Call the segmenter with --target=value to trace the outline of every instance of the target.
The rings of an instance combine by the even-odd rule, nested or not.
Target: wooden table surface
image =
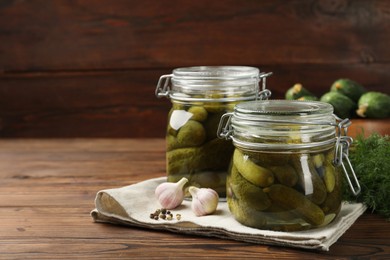
[[[116,258],[133,259],[182,258],[243,259],[251,257],[262,259],[326,259],[333,257],[340,259],[390,259],[390,223],[378,215],[367,212],[359,218],[351,228],[331,247],[329,252],[320,252],[272,246],[252,244],[241,242],[142,229],[95,223],[90,216],[90,212],[94,207],[94,199],[97,191],[131,184],[151,178],[165,175],[165,150],[164,140],[160,139],[8,139],[0,140],[0,259],[109,259]]]

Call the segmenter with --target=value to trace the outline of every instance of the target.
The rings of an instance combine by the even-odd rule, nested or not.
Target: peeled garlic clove
[[[212,189],[208,188],[199,188],[192,186],[190,188],[189,186],[189,191],[192,197],[192,202],[191,207],[196,216],[202,216],[214,213],[217,207],[219,199],[218,193]]]
[[[188,181],[188,179],[183,177],[181,180],[176,183],[168,182],[161,183],[155,190],[155,194],[159,202],[163,208],[169,209],[173,209],[180,205],[183,202],[184,198],[184,192],[183,188],[184,186]]]

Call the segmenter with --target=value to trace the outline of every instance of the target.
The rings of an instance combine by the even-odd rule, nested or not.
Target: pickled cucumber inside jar
[[[278,154],[280,164],[267,162],[264,158],[271,158],[273,153],[251,151],[235,148],[227,182],[227,199],[229,208],[236,220],[245,225],[263,229],[286,231],[293,231],[311,229],[329,224],[337,215],[341,207],[341,183],[338,170],[333,166],[332,161],[333,149],[312,153],[282,153]],[[287,158],[282,159],[283,155]],[[272,182],[270,176],[273,176]]]
[[[167,152],[166,156],[167,160],[167,169],[168,181],[175,181],[185,176],[189,181],[188,185],[211,188],[217,191],[221,197],[226,197],[226,178],[228,167],[234,147],[230,141],[217,138],[217,130],[220,118],[231,107],[231,103],[222,103],[214,102],[208,106],[203,103],[179,104],[175,104],[169,114],[166,138]],[[210,110],[210,105],[214,108]]]
[[[174,69],[171,74],[167,74],[160,77],[155,91],[156,97],[167,97],[172,101],[172,107],[168,116],[168,125],[166,131],[166,145],[167,151],[166,155],[168,182],[185,177],[189,180],[188,185],[207,187],[217,190],[221,198],[226,192],[226,178],[229,164],[233,153],[234,147],[231,140],[221,140],[217,134],[220,119],[225,113],[233,111],[238,104],[270,97],[270,91],[266,89],[265,78],[273,73],[260,72],[258,68],[247,66],[193,66]]]

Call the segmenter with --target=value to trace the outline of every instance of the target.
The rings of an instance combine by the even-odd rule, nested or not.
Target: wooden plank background
[[[0,137],[162,137],[165,133],[166,116],[170,105],[169,100],[155,98],[154,91],[158,78],[177,67],[203,65],[246,65],[258,67],[264,71],[271,71],[275,74],[267,81],[274,98],[283,98],[285,91],[295,83],[300,82],[318,95],[325,93],[333,81],[341,77],[347,77],[360,82],[369,89],[390,93],[390,2],[385,0],[289,0],[226,0],[222,1],[190,0],[141,1],[129,0],[49,0],[1,0],[0,5]]]

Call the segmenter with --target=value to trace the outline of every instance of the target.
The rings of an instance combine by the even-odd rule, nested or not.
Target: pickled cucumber
[[[289,210],[293,210],[304,220],[311,224],[316,226],[321,225],[324,221],[324,213],[319,206],[307,199],[304,195],[292,188],[285,186],[281,184],[275,184],[269,187],[263,189],[268,194],[272,202],[284,208]]]
[[[324,170],[325,155],[323,153],[319,153],[311,156],[312,160],[312,161],[317,172],[320,177],[323,178],[325,169]]]
[[[324,153],[325,158],[325,162],[326,161],[332,164],[333,165],[335,154],[335,149],[332,149]]]
[[[271,166],[270,168],[276,178],[279,182],[280,183],[289,187],[295,186],[298,180],[298,176],[296,170],[291,166],[287,164],[286,165],[280,166]]]
[[[176,137],[172,135],[168,134],[166,137],[166,150],[169,151],[173,150],[174,149],[178,148]]]
[[[290,154],[275,153],[268,153],[258,152],[246,151],[246,154],[257,164],[263,167],[276,166],[283,164],[283,165],[288,163],[290,156]],[[257,141],[251,140],[248,141],[252,142],[256,142]]]
[[[331,214],[325,215],[325,218],[323,223],[319,226],[317,227],[322,227],[326,226],[332,222],[336,217],[336,214],[332,213]]]
[[[326,164],[324,168],[324,182],[328,193],[331,193],[334,189],[336,181],[335,176],[334,169],[332,165],[330,164]]]
[[[327,192],[324,183],[318,174],[310,157],[308,154],[295,154],[291,157],[292,159],[292,163],[298,175],[298,181],[301,189],[308,199],[319,205],[326,199]]]
[[[222,170],[226,173],[228,170],[229,163],[232,157],[233,151],[234,151],[234,147],[232,143],[226,140],[215,138],[201,146],[200,151],[199,150],[201,156],[199,158],[198,169],[203,170]]]
[[[217,131],[219,123],[221,116],[225,113],[221,112],[223,113],[209,113],[208,116],[207,120],[203,122],[203,125],[205,129],[206,133],[206,139],[209,140],[216,138],[217,138]]]
[[[266,226],[263,227],[263,229],[268,229],[276,231],[282,231],[286,232],[306,230],[312,226],[301,219],[298,215],[294,214],[294,210],[287,210],[275,204],[271,204],[271,206],[265,210],[262,211],[264,217],[266,221]]]
[[[341,187],[342,185],[340,180],[338,180],[338,174],[335,175],[336,179],[335,184],[333,191],[329,193],[328,194],[326,199],[320,206],[326,215],[327,214],[333,213],[338,214],[341,208],[342,197],[341,192],[342,191]]]
[[[270,185],[274,182],[274,175],[270,170],[260,166],[254,163],[248,156],[243,154],[239,149],[235,149],[233,156],[233,164],[246,180],[257,186],[262,187],[266,187]]]
[[[192,114],[192,115],[191,119],[197,121],[202,122],[206,120],[208,115],[208,114],[207,110],[203,107],[199,106],[191,106],[188,110],[188,112]]]
[[[176,137],[178,132],[178,131],[173,128],[172,127],[170,124],[168,124],[167,129],[167,135],[170,135]]]
[[[279,224],[270,224],[266,227],[270,227],[270,228],[275,231],[290,232],[306,230],[310,228],[310,225],[302,223],[281,223]]]
[[[266,214],[267,214],[267,219],[273,219],[275,223],[275,221],[291,222],[293,220],[297,219],[297,214],[296,216],[293,212],[293,210],[286,210],[286,209],[281,207],[274,203],[275,204],[270,204],[272,205],[263,212]]]
[[[233,192],[237,198],[241,201],[245,202],[247,206],[256,210],[263,210],[268,208],[271,204],[271,203],[267,195],[263,191],[260,187],[256,186],[249,182],[242,176],[233,164],[230,171],[230,180],[231,178],[230,186]]]
[[[231,110],[237,102],[221,102],[226,96],[217,92],[204,91],[198,95],[191,96],[195,99],[190,102],[184,102],[173,100],[172,104],[172,108],[169,113],[169,118],[166,135],[166,168],[168,181],[175,182],[179,180],[183,177],[186,177],[191,185],[211,188],[217,191],[220,197],[224,197],[226,192],[226,177],[229,163],[231,159],[234,149],[233,143],[220,139],[216,136],[219,123],[221,117],[227,110]],[[200,102],[197,98],[213,98],[212,102]]]
[[[206,139],[206,133],[201,123],[193,120],[189,120],[188,122],[181,127],[178,131],[173,129],[172,127],[168,127],[168,132],[166,138],[167,147],[167,151],[170,151],[174,149],[198,146],[202,145]]]
[[[233,149],[232,144],[224,140],[219,139],[215,139],[199,147],[181,148],[172,150],[167,152],[167,171],[168,175],[171,175],[185,173],[193,173],[202,170],[214,170],[221,169],[227,170],[227,164],[226,162],[230,160]]]
[[[213,113],[224,112],[226,109],[226,104],[222,102],[216,101],[212,101],[214,102],[205,102],[203,103],[203,107],[209,112]],[[204,95],[207,98],[214,99],[216,100],[221,99],[225,97],[223,94],[217,93],[212,93]]]
[[[250,227],[257,228],[261,229],[266,227],[267,222],[266,219],[261,211],[258,211],[244,205],[241,205],[241,202],[233,197],[229,198],[228,197],[227,203],[230,211],[233,215],[236,220],[242,224]]]
[[[173,175],[185,173],[188,174],[193,173],[196,168],[197,170],[199,163],[199,152],[200,148],[196,147],[191,148],[182,148],[171,150],[166,153],[167,161],[167,170],[168,178]]]
[[[176,138],[177,138],[178,147],[189,147],[198,146],[200,145],[205,141],[206,137],[206,133],[204,128],[202,124],[198,122],[193,120],[189,120],[185,125],[180,128]]]
[[[341,208],[341,196],[340,192],[335,192],[335,191],[331,193],[327,196],[327,198],[322,205],[320,205],[321,208],[325,214],[333,213],[338,214]]]
[[[325,157],[323,153],[318,153],[320,154],[316,154],[312,156],[311,157],[314,164],[315,168],[319,168],[323,166],[325,159]]]

